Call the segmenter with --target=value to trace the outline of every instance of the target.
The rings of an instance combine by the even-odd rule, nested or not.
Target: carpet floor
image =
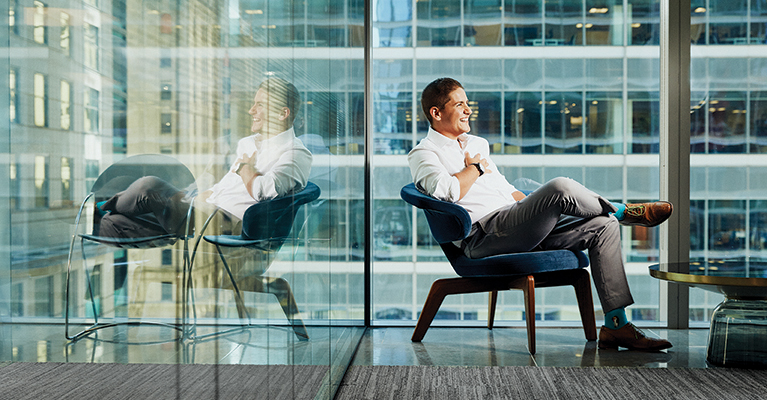
[[[6,400],[29,399],[83,399],[106,400],[131,399],[151,400],[160,399],[313,399],[327,382],[329,368],[325,366],[247,365],[215,365],[129,364],[57,363],[20,363],[0,367],[0,399]]]
[[[446,367],[424,366],[351,366],[339,387],[335,400],[388,399],[459,399],[463,400],[484,399],[591,399],[620,400],[723,399],[743,400],[767,398],[767,371],[760,370],[712,369],[686,369],[615,368],[513,367]]]

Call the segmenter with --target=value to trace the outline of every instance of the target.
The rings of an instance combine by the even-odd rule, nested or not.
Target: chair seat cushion
[[[507,254],[476,259],[471,259],[467,257],[457,248],[451,244],[442,244],[443,248],[456,273],[463,277],[482,277],[526,275],[536,273],[569,270],[588,267],[589,263],[588,259],[583,252],[566,250],[554,250]]]

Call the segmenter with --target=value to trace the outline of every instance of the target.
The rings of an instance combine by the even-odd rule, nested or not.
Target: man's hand
[[[261,175],[255,168],[255,157],[256,159],[255,153],[250,156],[244,154],[236,161],[238,162],[234,165],[238,165],[236,172],[242,179],[244,185],[245,185],[248,192],[251,196],[253,196],[251,184],[256,177]]]
[[[465,168],[475,163],[479,163],[483,168],[484,173],[491,173],[492,171],[486,167],[490,166],[486,159],[481,158],[478,152],[474,157],[470,157],[469,153],[465,151],[465,157],[464,162]]]
[[[255,165],[256,157],[255,151],[254,154],[250,156],[246,154],[242,154],[237,160],[235,164],[235,165],[246,164],[253,166]]]
[[[525,194],[520,191],[515,191],[512,193],[512,197],[517,201],[519,201],[525,198],[526,196]]]

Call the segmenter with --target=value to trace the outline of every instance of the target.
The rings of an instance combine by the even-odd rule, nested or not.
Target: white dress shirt
[[[451,139],[430,128],[427,136],[414,148],[408,153],[408,161],[415,185],[422,192],[438,199],[455,203],[465,208],[468,212],[473,223],[495,210],[515,202],[512,193],[517,189],[507,181],[490,158],[488,141],[483,138],[465,133],[459,137],[460,141]],[[464,161],[464,152],[468,152],[471,158],[480,153],[480,158],[486,159],[489,164],[485,169],[490,171],[479,177],[460,201],[460,182],[454,175],[465,168]]]
[[[261,140],[261,134],[252,135],[242,139],[238,142],[236,153],[236,160],[244,155],[251,156],[255,153],[255,170],[262,174],[253,179],[251,186],[253,197],[248,191],[241,177],[236,172],[240,164],[235,161],[225,176],[215,185],[211,188],[212,192],[207,201],[241,219],[248,208],[259,201],[266,200],[287,194],[294,190],[300,190],[306,186],[311,168],[312,156],[300,140],[295,137],[293,127],[267,140]]]

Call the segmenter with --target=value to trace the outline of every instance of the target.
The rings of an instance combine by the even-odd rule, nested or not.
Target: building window
[[[172,254],[172,250],[170,249],[163,249],[161,255],[161,264],[166,266],[168,265],[172,265],[172,261],[173,259]]]
[[[33,38],[36,43],[45,44],[47,43],[47,27],[45,23],[46,9],[46,5],[42,2],[36,1],[34,2],[33,25]]]
[[[40,127],[46,127],[48,122],[47,119],[47,78],[44,74],[36,73],[34,75],[33,89],[34,97],[34,125]]]
[[[99,91],[88,87],[84,92],[84,131],[91,133],[98,133],[99,127]]]
[[[161,100],[171,100],[172,98],[172,90],[171,92],[172,87],[169,83],[165,83],[163,84],[162,84],[160,96]]]
[[[11,317],[20,317],[24,315],[24,289],[22,283],[14,283],[11,288]]]
[[[99,69],[99,29],[92,25],[86,23],[84,30],[84,66],[97,70]]]
[[[68,157],[61,157],[61,197],[62,201],[66,203],[70,203],[73,199],[72,171],[73,165],[73,159]]]
[[[9,181],[10,188],[9,199],[10,203],[9,205],[10,209],[18,209],[20,206],[20,189],[19,164],[15,159],[15,155],[11,154],[10,156],[9,169]]]
[[[41,208],[49,206],[49,194],[48,190],[49,186],[48,159],[46,156],[41,156],[35,156],[34,171],[34,183],[35,203],[35,207]]]
[[[61,12],[60,17],[60,46],[62,50],[66,55],[70,55],[70,18],[69,14]]]
[[[34,295],[35,309],[35,316],[40,316],[53,317],[53,276],[47,276],[35,280],[34,285],[35,297]]]
[[[173,300],[173,283],[171,282],[162,282],[161,285],[161,301],[165,302],[169,302]]]
[[[167,113],[163,113],[161,116],[161,133],[171,133],[172,131],[172,114]]]
[[[18,74],[16,69],[10,69],[9,84],[9,96],[10,110],[9,108],[10,121],[18,123],[19,122],[18,109]]]
[[[65,80],[61,80],[61,90],[60,94],[61,100],[61,112],[60,121],[61,129],[66,130],[71,130],[71,86],[69,82]]]
[[[170,51],[167,49],[161,49],[160,67],[163,68],[170,68],[172,64],[171,62]]]
[[[86,189],[90,191],[92,187],[95,183],[99,175],[99,160],[91,160],[85,159],[85,181]]]
[[[18,34],[18,26],[16,23],[17,11],[17,7],[16,0],[9,0],[9,26],[11,29],[12,33],[17,34]]]

